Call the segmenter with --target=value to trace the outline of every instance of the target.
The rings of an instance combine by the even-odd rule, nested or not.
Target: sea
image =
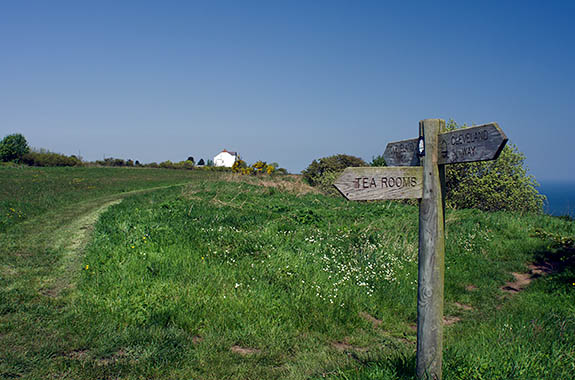
[[[571,181],[539,181],[540,185],[538,189],[539,192],[547,196],[547,200],[544,206],[545,213],[556,216],[563,216],[567,215],[575,219],[575,180]]]

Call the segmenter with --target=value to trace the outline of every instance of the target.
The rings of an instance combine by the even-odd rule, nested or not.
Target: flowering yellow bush
[[[265,174],[270,175],[275,172],[275,165],[269,165],[264,161],[259,160],[250,166],[247,166],[246,162],[238,158],[232,167],[232,172],[237,173],[244,175],[254,175]]]
[[[256,174],[263,173],[265,170],[267,166],[266,162],[264,162],[260,160],[260,161],[255,162],[252,166],[253,169]]]
[[[234,163],[232,167],[232,172],[236,173],[240,173],[244,174],[243,171],[243,169],[247,168],[247,166],[246,162],[241,159],[237,159]]]
[[[254,174],[254,169],[251,167],[241,168],[241,174],[244,175],[249,175]]]

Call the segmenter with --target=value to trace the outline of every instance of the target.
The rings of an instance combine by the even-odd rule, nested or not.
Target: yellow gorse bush
[[[267,162],[259,160],[250,166],[249,167],[243,159],[239,159],[235,161],[232,167],[232,172],[237,173],[244,175],[254,175],[265,174],[269,175],[273,174],[276,170],[275,164],[271,165],[267,164]]]

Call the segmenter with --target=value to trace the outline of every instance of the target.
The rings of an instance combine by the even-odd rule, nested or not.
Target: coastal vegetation
[[[504,148],[497,160],[478,162],[453,164],[446,166],[446,203],[453,208],[474,208],[486,211],[509,211],[542,213],[546,197],[537,191],[538,184],[534,176],[529,174],[525,165],[525,155],[519,151],[516,145],[508,143]],[[463,128],[451,120],[447,124],[447,130],[453,130]]]
[[[91,378],[294,379],[412,379],[414,371],[417,273],[417,206],[398,202],[354,203],[322,194],[295,176],[240,176],[230,173],[187,170],[104,168],[48,168],[17,166],[0,168],[0,378]],[[446,219],[445,343],[444,379],[569,379],[575,371],[575,270],[573,241],[575,222],[531,212],[486,212],[468,209],[448,209]]]
[[[447,165],[445,170],[446,184],[446,203],[449,208],[466,209],[472,208],[487,211],[510,211],[534,213],[542,213],[546,197],[537,191],[538,184],[534,176],[530,175],[525,165],[525,156],[513,143],[508,143],[503,149],[498,159],[489,161],[460,163]],[[326,194],[337,196],[338,192],[333,189],[333,184],[336,180],[347,167],[375,166],[386,166],[385,158],[381,155],[374,157],[369,165],[360,158],[342,154],[315,159],[302,173],[304,179],[312,186],[316,187]],[[446,124],[446,129],[450,131],[466,127],[451,120]]]

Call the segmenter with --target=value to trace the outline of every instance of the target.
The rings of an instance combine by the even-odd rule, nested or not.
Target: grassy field
[[[56,168],[8,167],[0,167],[0,177],[1,181],[0,194],[0,232],[13,225],[55,209],[82,201],[148,188],[173,185],[179,183],[186,183],[204,173],[181,170],[176,170],[109,168],[86,168],[66,167]]]
[[[0,376],[4,378],[135,379],[411,379],[415,369],[418,207],[396,202],[354,203],[310,192],[294,179],[256,180],[211,173],[167,170],[0,168],[2,227],[0,238]],[[454,210],[447,213],[444,379],[566,379],[575,377],[575,273],[572,248],[539,237],[542,231],[563,236],[575,236],[575,223],[546,216]],[[530,264],[548,263],[554,272],[538,278],[528,274]]]

